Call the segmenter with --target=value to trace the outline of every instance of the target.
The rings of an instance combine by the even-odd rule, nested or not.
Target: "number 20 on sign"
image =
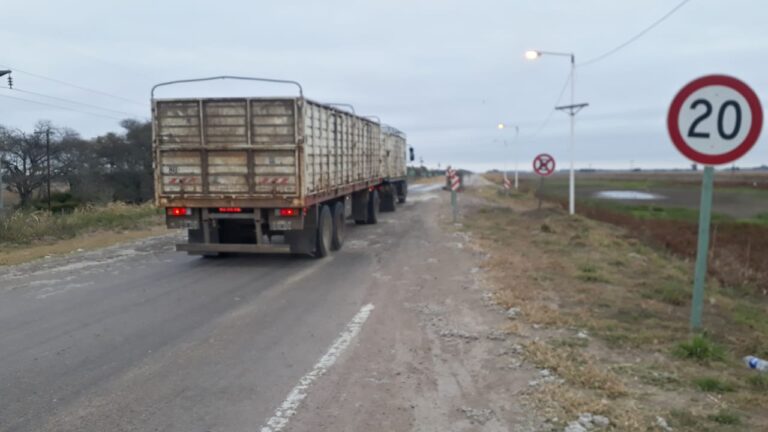
[[[714,166],[734,162],[748,152],[756,143],[762,129],[763,113],[759,98],[750,87],[738,79],[723,75],[709,75],[695,80],[683,87],[673,99],[667,118],[668,132],[675,147],[690,160],[705,166],[703,176],[700,207],[697,254],[695,270],[691,317],[691,326],[695,331],[701,327],[703,301],[708,257]]]

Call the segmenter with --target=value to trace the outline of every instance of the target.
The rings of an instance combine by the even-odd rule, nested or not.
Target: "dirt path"
[[[410,214],[408,219],[397,218],[395,223],[418,225],[417,233],[386,253],[397,257],[371,277],[375,280],[373,304],[377,307],[360,336],[356,347],[317,384],[288,429],[294,431],[359,431],[363,430],[418,431],[539,431],[540,421],[525,405],[523,394],[540,372],[522,361],[519,340],[503,330],[506,323],[504,311],[494,304],[479,267],[487,256],[472,247],[470,239],[450,223],[449,194],[439,189],[419,197],[423,211]]]

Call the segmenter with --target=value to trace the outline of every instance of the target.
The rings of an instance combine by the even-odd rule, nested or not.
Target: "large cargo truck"
[[[167,227],[188,229],[188,242],[177,245],[177,250],[212,257],[222,253],[282,253],[305,254],[322,257],[342,247],[347,219],[359,224],[376,224],[381,211],[394,211],[397,203],[405,202],[407,193],[406,164],[414,156],[403,133],[391,127],[333,106],[305,99],[297,82],[235,77],[214,77],[157,84],[152,93],[153,146],[155,170],[155,199],[157,207],[165,208]],[[251,97],[154,99],[155,89],[166,84],[233,78],[296,84],[299,89],[299,97]]]

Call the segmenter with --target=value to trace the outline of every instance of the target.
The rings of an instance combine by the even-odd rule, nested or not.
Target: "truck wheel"
[[[369,194],[369,198],[367,220],[366,219],[367,224],[375,224],[378,222],[378,218],[380,206],[380,197],[378,191],[374,190]]]
[[[380,207],[380,211],[385,212],[392,212],[396,210],[396,206],[395,187],[392,185],[388,185],[383,187],[381,191],[382,192],[380,197],[381,201]]]
[[[333,220],[331,212],[327,205],[323,205],[320,211],[317,230],[317,238],[315,252],[315,256],[319,258],[327,256],[331,250],[333,231]]]
[[[337,202],[333,207],[333,229],[331,245],[331,249],[335,251],[341,249],[343,245],[345,234],[345,207],[343,202]]]
[[[408,187],[407,186],[407,182],[403,181],[398,184],[399,187],[397,188],[398,194],[398,203],[402,204],[406,202],[407,192]]]

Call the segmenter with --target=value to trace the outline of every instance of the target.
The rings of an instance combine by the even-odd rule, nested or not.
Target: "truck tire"
[[[346,223],[345,216],[345,206],[343,202],[337,202],[333,207],[332,217],[333,221],[333,228],[331,246],[331,250],[337,251],[341,249],[344,241],[346,228],[345,223]]]
[[[317,230],[317,236],[315,252],[315,257],[320,258],[327,256],[330,252],[332,244],[333,228],[333,220],[331,211],[327,205],[323,205],[320,211]]]
[[[380,205],[380,197],[378,191],[374,190],[369,194],[368,211],[366,223],[369,224],[377,224],[378,220]]]
[[[398,203],[402,204],[406,202],[407,192],[408,189],[407,182],[403,181],[398,183],[397,191],[398,195],[398,200],[397,198]]]
[[[383,187],[381,190],[380,201],[381,199],[380,210],[382,212],[394,212],[396,209],[396,193],[394,185],[390,184]]]

